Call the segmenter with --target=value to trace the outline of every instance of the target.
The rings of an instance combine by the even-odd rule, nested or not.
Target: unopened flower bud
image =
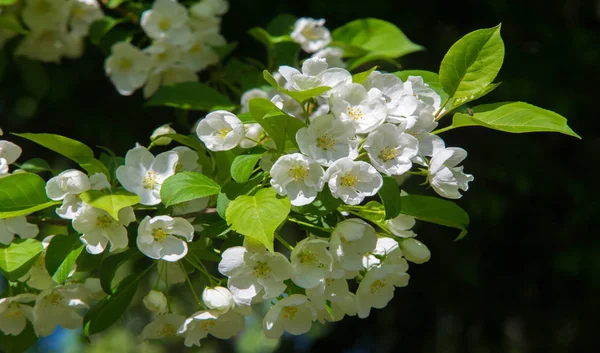
[[[169,145],[172,141],[172,139],[167,137],[162,137],[160,136],[170,134],[174,134],[177,132],[167,124],[166,124],[156,128],[150,137],[150,139],[154,145],[163,146]]]
[[[143,298],[143,302],[146,308],[150,311],[159,314],[163,314],[167,312],[167,299],[163,293],[155,290],[152,290]]]
[[[207,287],[203,292],[202,298],[207,307],[215,310],[226,311],[233,308],[235,304],[232,293],[226,288],[219,286],[212,288]]]
[[[401,249],[404,255],[407,260],[417,264],[421,264],[430,260],[431,254],[429,250],[426,245],[413,238],[409,238],[400,242]]]

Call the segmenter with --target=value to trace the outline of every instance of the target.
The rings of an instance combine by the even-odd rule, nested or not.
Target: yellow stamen
[[[167,237],[169,235],[165,230],[161,228],[157,228],[152,231],[152,235],[155,241],[160,242],[164,241]]]
[[[166,324],[163,328],[161,332],[161,335],[164,337],[172,337],[176,336],[177,332],[177,330],[172,325],[168,324]]]
[[[160,30],[165,31],[169,30],[171,27],[171,23],[170,19],[166,18],[164,18],[159,21],[158,26]]]
[[[214,327],[216,323],[215,324],[215,320],[211,319],[207,320],[204,320],[202,323],[202,330],[207,331]]]
[[[333,136],[331,134],[325,133],[317,138],[317,146],[324,150],[333,150],[335,146],[337,143],[337,139]]]
[[[364,115],[360,107],[348,107],[347,110],[347,114],[351,119],[356,120],[362,119]]]
[[[308,175],[308,169],[300,165],[294,165],[289,169],[288,176],[292,178],[295,182],[301,181],[303,182]]]
[[[385,162],[392,160],[398,156],[398,149],[399,148],[395,147],[388,146],[381,150],[381,151],[378,157]]]
[[[370,289],[371,294],[375,294],[380,292],[382,289],[386,287],[386,283],[385,282],[380,280],[376,280],[371,284]]]
[[[219,130],[218,129],[218,133],[221,138],[225,138],[226,137],[228,133],[232,131],[232,129],[228,128],[223,128]]]
[[[265,279],[269,278],[271,275],[271,268],[265,262],[257,261],[257,265],[255,267],[254,265],[254,270],[253,272],[255,277],[259,277]]]
[[[292,320],[294,319],[298,311],[299,310],[297,306],[286,306],[282,309],[283,313],[283,316],[285,319]]]
[[[133,66],[132,60],[128,58],[121,58],[119,61],[119,68],[124,71],[127,70],[131,69]]]
[[[157,178],[158,176],[159,175],[155,172],[149,171],[144,179],[142,184],[145,189],[151,190],[155,189],[158,184]]]
[[[96,226],[104,229],[109,227],[112,223],[112,217],[111,217],[107,215],[97,217]]]
[[[360,181],[356,175],[355,177],[352,173],[348,173],[346,174],[340,178],[340,185],[344,187],[355,187],[358,182],[360,182]]]

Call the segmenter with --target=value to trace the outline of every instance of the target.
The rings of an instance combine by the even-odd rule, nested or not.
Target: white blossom
[[[357,133],[368,133],[383,123],[387,115],[387,108],[381,97],[381,93],[377,90],[372,90],[368,92],[362,85],[355,83],[345,85],[341,86],[331,94],[330,103],[332,114],[343,121],[348,121],[352,123],[356,129]]]
[[[384,74],[375,70],[369,76],[364,85],[367,90],[376,89],[380,94],[387,107],[387,121],[394,123],[399,123],[404,118],[413,115],[417,107],[418,102],[412,91],[412,85],[403,83],[398,77],[392,74]]]
[[[350,84],[352,81],[352,75],[344,69],[340,68],[329,68],[326,59],[322,58],[310,58],[305,60],[302,66],[302,73],[293,67],[285,66],[279,66],[279,72],[286,81],[290,85],[289,89],[300,91],[307,90],[323,86],[327,86],[333,89],[320,95],[322,98],[328,98],[335,88]]]
[[[393,297],[395,287],[402,287],[407,285],[410,276],[405,272],[409,266],[392,264],[370,269],[366,274],[360,283],[356,294],[358,307],[358,317],[365,318],[369,316],[371,307],[379,309],[384,308]]]
[[[94,255],[102,253],[106,248],[110,241],[110,252],[127,248],[128,242],[127,231],[124,225],[115,220],[107,211],[86,205],[78,213],[72,223],[73,228],[83,235],[79,238],[86,246],[86,251]]]
[[[167,337],[176,337],[178,329],[182,326],[185,321],[185,317],[180,315],[174,314],[166,314],[159,316],[153,321],[146,325],[143,329],[141,335],[141,339],[145,340],[150,339],[159,339]]]
[[[151,9],[144,11],[140,20],[140,24],[147,35],[154,40],[163,40],[168,41],[174,44],[183,44],[188,40],[191,34],[190,29],[187,25],[188,19],[188,13],[186,8],[175,0],[155,0]]]
[[[185,82],[198,82],[198,77],[194,70],[180,64],[175,64],[160,70],[156,70],[151,73],[143,90],[143,94],[145,98],[152,96],[161,86],[168,85],[172,85]]]
[[[165,295],[161,292],[156,290],[151,290],[142,300],[145,307],[150,311],[157,314],[161,315],[167,313],[168,305],[167,299]]]
[[[183,65],[194,71],[200,71],[205,69],[209,66],[219,62],[219,56],[207,42],[207,38],[200,32],[195,32],[190,38],[188,42],[183,45],[184,49],[180,56],[180,60]]]
[[[130,95],[136,90],[142,87],[146,82],[152,68],[153,62],[149,56],[134,46],[127,42],[118,42],[111,47],[111,54],[105,61],[105,71],[116,88],[121,95]]]
[[[232,312],[223,313],[213,310],[201,311],[194,314],[184,322],[178,332],[179,334],[184,336],[185,340],[184,344],[188,347],[196,346],[200,346],[200,341],[209,335],[209,334],[220,339],[228,339],[236,335],[244,328],[245,324],[244,317],[238,313]]]
[[[223,110],[219,110],[210,113],[202,120],[199,123],[196,130],[198,136],[210,151],[219,151],[230,150],[236,147],[244,138],[245,133],[244,126],[237,116],[229,112]]]
[[[38,295],[33,310],[33,324],[35,331],[38,336],[49,336],[58,325],[68,329],[76,329],[81,327],[83,323],[83,318],[80,313],[80,309],[88,308],[88,305],[81,300],[83,295],[79,286],[74,284],[65,286],[58,286],[44,290]]]
[[[46,269],[45,262],[46,252],[50,242],[54,235],[51,235],[44,238],[41,243],[42,243],[43,250],[41,254],[31,268],[27,274],[17,280],[21,282],[25,282],[30,287],[42,291],[46,289],[51,288],[58,284],[49,274]]]
[[[307,157],[299,153],[284,155],[279,158],[272,167],[270,171],[271,178],[271,184],[279,195],[288,196],[292,205],[297,206],[301,206],[309,204],[314,201],[319,191],[322,190],[324,183],[323,177],[324,173],[323,169],[318,163]]]
[[[385,220],[384,223],[387,229],[393,234],[400,237],[405,238],[412,237],[416,236],[415,233],[410,230],[416,223],[415,217],[407,215],[401,214],[396,217],[392,219]]]
[[[52,29],[66,30],[66,24],[71,9],[68,3],[64,0],[26,0],[22,12],[22,18],[24,23],[34,32],[38,32],[42,30],[54,30]]]
[[[308,332],[312,326],[312,322],[316,320],[317,314],[315,309],[306,296],[298,294],[293,294],[277,302],[269,311],[265,316],[263,322],[263,328],[266,336],[270,338],[279,338],[286,331],[294,335],[299,335]]]
[[[378,237],[375,249],[371,251],[371,253],[363,257],[363,266],[368,269],[374,267],[378,267],[382,264],[390,264],[403,265],[401,266],[408,268],[408,264],[404,258],[398,242],[392,238],[386,237]]]
[[[165,124],[155,129],[150,137],[150,139],[154,145],[160,146],[164,146],[169,145],[172,141],[172,139],[168,137],[163,137],[163,135],[174,134],[176,134],[176,131],[169,125],[171,124]]]
[[[375,247],[377,242],[377,238],[375,229],[363,220],[358,218],[351,218],[337,224],[330,237],[331,251],[334,257],[340,264],[343,269],[350,271],[362,270],[362,259],[365,254],[371,252]]]
[[[296,134],[296,139],[300,148],[301,152],[313,159],[318,163],[324,166],[329,166],[337,160],[345,157],[356,158],[358,154],[358,142],[355,137],[356,131],[353,124],[336,119],[333,115],[327,114],[313,119],[308,127],[301,128]]]
[[[0,159],[4,159],[6,164],[10,165],[16,161],[20,156],[23,150],[19,146],[9,141],[4,140],[0,140]]]
[[[206,286],[202,294],[202,299],[205,304],[209,309],[213,309],[219,311],[227,311],[235,307],[235,302],[232,293],[226,288],[219,286],[212,288]]]
[[[431,254],[429,250],[426,245],[417,240],[413,238],[408,238],[400,241],[400,246],[404,255],[407,260],[417,264],[421,264],[430,260]]]
[[[176,172],[186,171],[201,172],[201,167],[198,161],[198,153],[190,148],[185,146],[178,146],[170,150],[178,154],[178,162],[175,169]]]
[[[290,258],[293,269],[292,281],[299,286],[307,289],[316,287],[323,283],[323,279],[329,276],[332,269],[333,259],[332,255],[328,249],[329,243],[322,239],[317,239],[311,237],[301,241],[296,245],[292,251]]]
[[[173,218],[168,216],[158,216],[154,217],[146,216],[140,223],[138,230],[137,243],[139,250],[147,256],[153,259],[160,259],[172,262],[177,261],[184,257],[188,252],[188,248],[186,242],[192,242],[194,235],[194,228],[187,220],[177,217]]]
[[[379,171],[389,176],[394,175],[401,175],[412,169],[412,164],[411,159],[417,155],[418,151],[419,141],[413,136],[404,132],[395,125],[387,123],[380,126],[369,134],[364,144],[364,148],[367,152],[372,165]]]
[[[313,53],[326,47],[331,41],[331,32],[324,26],[325,22],[325,19],[320,19],[318,20],[304,17],[298,19],[294,25],[291,35],[292,39],[301,46],[304,51],[308,53]]]
[[[243,113],[249,112],[249,101],[254,98],[261,98],[268,99],[269,97],[268,93],[261,89],[257,88],[253,88],[253,89],[248,90],[243,93],[240,99],[241,108],[240,112]]]
[[[250,251],[243,247],[238,246],[229,248],[222,253],[222,259],[218,266],[219,272],[228,277],[228,287],[235,299],[236,303],[241,304],[249,305],[255,297],[261,295],[263,299],[267,299],[276,298],[285,290],[286,286],[283,282],[292,276],[292,267],[286,257],[282,253],[258,252]]]
[[[160,192],[164,180],[175,173],[175,169],[178,162],[178,154],[170,151],[161,153],[154,157],[145,147],[139,146],[128,151],[125,157],[125,165],[119,166],[116,171],[116,176],[118,180],[125,189],[140,196],[140,204],[145,205],[155,205],[161,203]]]
[[[25,328],[28,320],[33,321],[33,308],[29,305],[25,305],[25,303],[29,303],[36,300],[36,294],[25,293],[14,296],[15,297],[0,298],[0,331],[4,333],[4,335],[11,335],[16,336],[20,334]]]
[[[34,30],[20,42],[15,51],[15,56],[23,56],[37,61],[59,63],[61,59],[67,52],[67,46],[65,42],[67,34],[66,32],[54,29],[41,29],[37,30]]]
[[[344,49],[337,47],[326,47],[314,53],[311,57],[314,58],[325,58],[330,68],[331,67],[346,68],[347,64],[343,61]]]
[[[71,169],[59,173],[61,174],[48,180],[45,189],[48,197],[53,200],[63,200],[68,195],[77,195],[89,190],[90,190],[91,186],[88,176],[79,170]]]
[[[436,111],[440,109],[441,105],[441,98],[428,84],[424,83],[423,78],[419,76],[408,76],[407,82],[411,83],[413,93],[416,98],[421,101],[425,103],[434,107]]]
[[[87,35],[91,24],[97,20],[101,19],[104,15],[97,0],[74,0],[72,4],[71,15],[69,24],[72,32],[82,35]]]
[[[375,195],[379,190],[383,184],[383,179],[373,166],[368,163],[360,161],[353,161],[352,158],[343,158],[334,162],[327,170],[323,178],[328,181],[329,188],[333,196],[340,199],[347,204],[352,205],[357,205],[361,203],[365,197]]]
[[[240,147],[245,148],[250,148],[255,147],[264,135],[264,130],[261,125],[257,123],[251,124],[244,124],[245,131],[245,135],[244,139],[240,143]]]
[[[468,182],[473,181],[474,177],[472,175],[463,173],[463,166],[456,166],[466,158],[467,153],[464,149],[458,148],[446,148],[436,152],[433,156],[430,162],[429,173],[429,181],[433,189],[441,196],[452,199],[457,199],[463,197],[458,190],[460,189],[464,191],[468,191]]]
[[[39,229],[37,225],[28,223],[25,216],[19,216],[11,218],[0,219],[0,244],[9,245],[13,240],[15,235],[19,235],[20,239],[34,238],[39,233]]]
[[[86,278],[82,288],[87,295],[89,299],[97,300],[97,301],[101,300],[107,296],[102,287],[101,282],[99,278],[94,278],[90,277]]]

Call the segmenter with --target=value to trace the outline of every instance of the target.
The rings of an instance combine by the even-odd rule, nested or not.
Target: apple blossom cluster
[[[35,60],[58,63],[63,58],[78,58],[83,54],[84,40],[88,36],[91,24],[104,16],[97,0],[24,0],[19,3],[3,9],[1,15],[8,21],[19,23],[19,15],[23,22],[29,30],[28,34],[22,38],[14,52],[15,56],[23,56]],[[9,29],[3,28],[0,37],[0,48],[4,45],[5,41],[17,35],[16,31]]]
[[[176,0],[156,0],[151,8],[142,13],[140,24],[144,32],[151,40],[150,45],[141,49],[126,41],[118,42],[112,46],[111,55],[105,60],[105,71],[117,90],[122,95],[130,95],[138,89],[143,87],[143,93],[146,98],[152,96],[160,86],[184,82],[198,82],[197,73],[218,62],[219,56],[214,48],[224,46],[226,42],[224,37],[220,34],[221,18],[228,10],[229,6],[226,0],[202,0],[187,8]]]

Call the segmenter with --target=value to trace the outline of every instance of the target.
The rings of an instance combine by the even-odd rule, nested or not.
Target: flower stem
[[[289,250],[292,251],[293,249],[293,247],[282,237],[279,234],[275,233],[275,238],[283,245]]]
[[[182,262],[179,262],[180,267],[183,272],[187,282],[195,299],[196,299],[198,305],[200,305],[201,302],[192,284],[188,274]]]
[[[457,128],[457,126],[456,126],[451,125],[444,128],[439,129],[431,132],[433,134],[439,134],[443,132],[451,130]]]
[[[305,222],[292,218],[288,218],[288,222],[289,221],[302,225],[327,232],[331,232],[333,230],[318,226]]]

